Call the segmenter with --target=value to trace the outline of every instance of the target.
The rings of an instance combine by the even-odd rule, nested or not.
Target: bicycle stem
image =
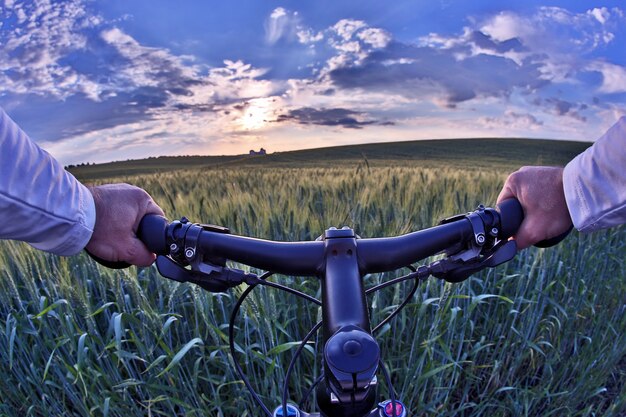
[[[321,275],[324,357],[325,374],[329,377],[317,388],[318,405],[323,415],[343,417],[354,415],[357,404],[365,412],[370,411],[376,399],[375,377],[380,357],[380,348],[371,335],[370,325],[363,282],[357,259],[357,248],[356,235],[352,229],[346,227],[340,230],[333,228],[327,230],[323,238],[325,246],[325,268]]]

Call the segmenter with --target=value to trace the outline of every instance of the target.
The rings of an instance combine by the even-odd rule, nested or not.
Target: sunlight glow
[[[263,98],[257,99],[250,100],[242,111],[240,117],[235,121],[239,130],[258,130],[267,126],[274,118],[274,107],[272,98]]]

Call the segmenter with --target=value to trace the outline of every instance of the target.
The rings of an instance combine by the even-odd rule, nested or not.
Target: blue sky
[[[235,154],[262,147],[275,151],[370,142],[459,137],[524,137],[594,140],[626,112],[626,8],[617,1],[547,2],[443,1],[266,1],[64,0],[6,0],[0,3],[0,105],[31,137],[64,163],[97,162],[162,155],[201,154]]]

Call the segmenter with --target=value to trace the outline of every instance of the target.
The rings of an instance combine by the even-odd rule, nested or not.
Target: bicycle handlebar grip
[[[502,239],[507,239],[515,234],[519,228],[524,218],[524,213],[521,205],[517,199],[513,198],[502,201],[496,206],[500,214],[500,233],[498,237]]]
[[[146,246],[151,251],[159,255],[163,255],[168,253],[166,234],[166,230],[169,222],[165,217],[158,215],[150,214],[143,217],[139,225],[137,232],[138,237]]]
[[[501,231],[498,237],[502,239],[507,239],[516,233],[524,217],[523,208],[517,199],[512,198],[504,201],[497,205],[497,208],[500,213],[501,221]],[[566,238],[572,230],[574,226],[570,226],[568,230],[558,236],[535,243],[533,246],[541,248],[547,248],[556,245]]]

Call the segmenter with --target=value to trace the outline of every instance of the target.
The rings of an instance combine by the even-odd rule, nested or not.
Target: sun
[[[272,100],[268,98],[263,98],[259,99],[253,99],[247,102],[247,105],[243,111],[240,118],[238,118],[237,123],[242,130],[258,130],[266,127],[271,120],[273,113],[273,109]]]

